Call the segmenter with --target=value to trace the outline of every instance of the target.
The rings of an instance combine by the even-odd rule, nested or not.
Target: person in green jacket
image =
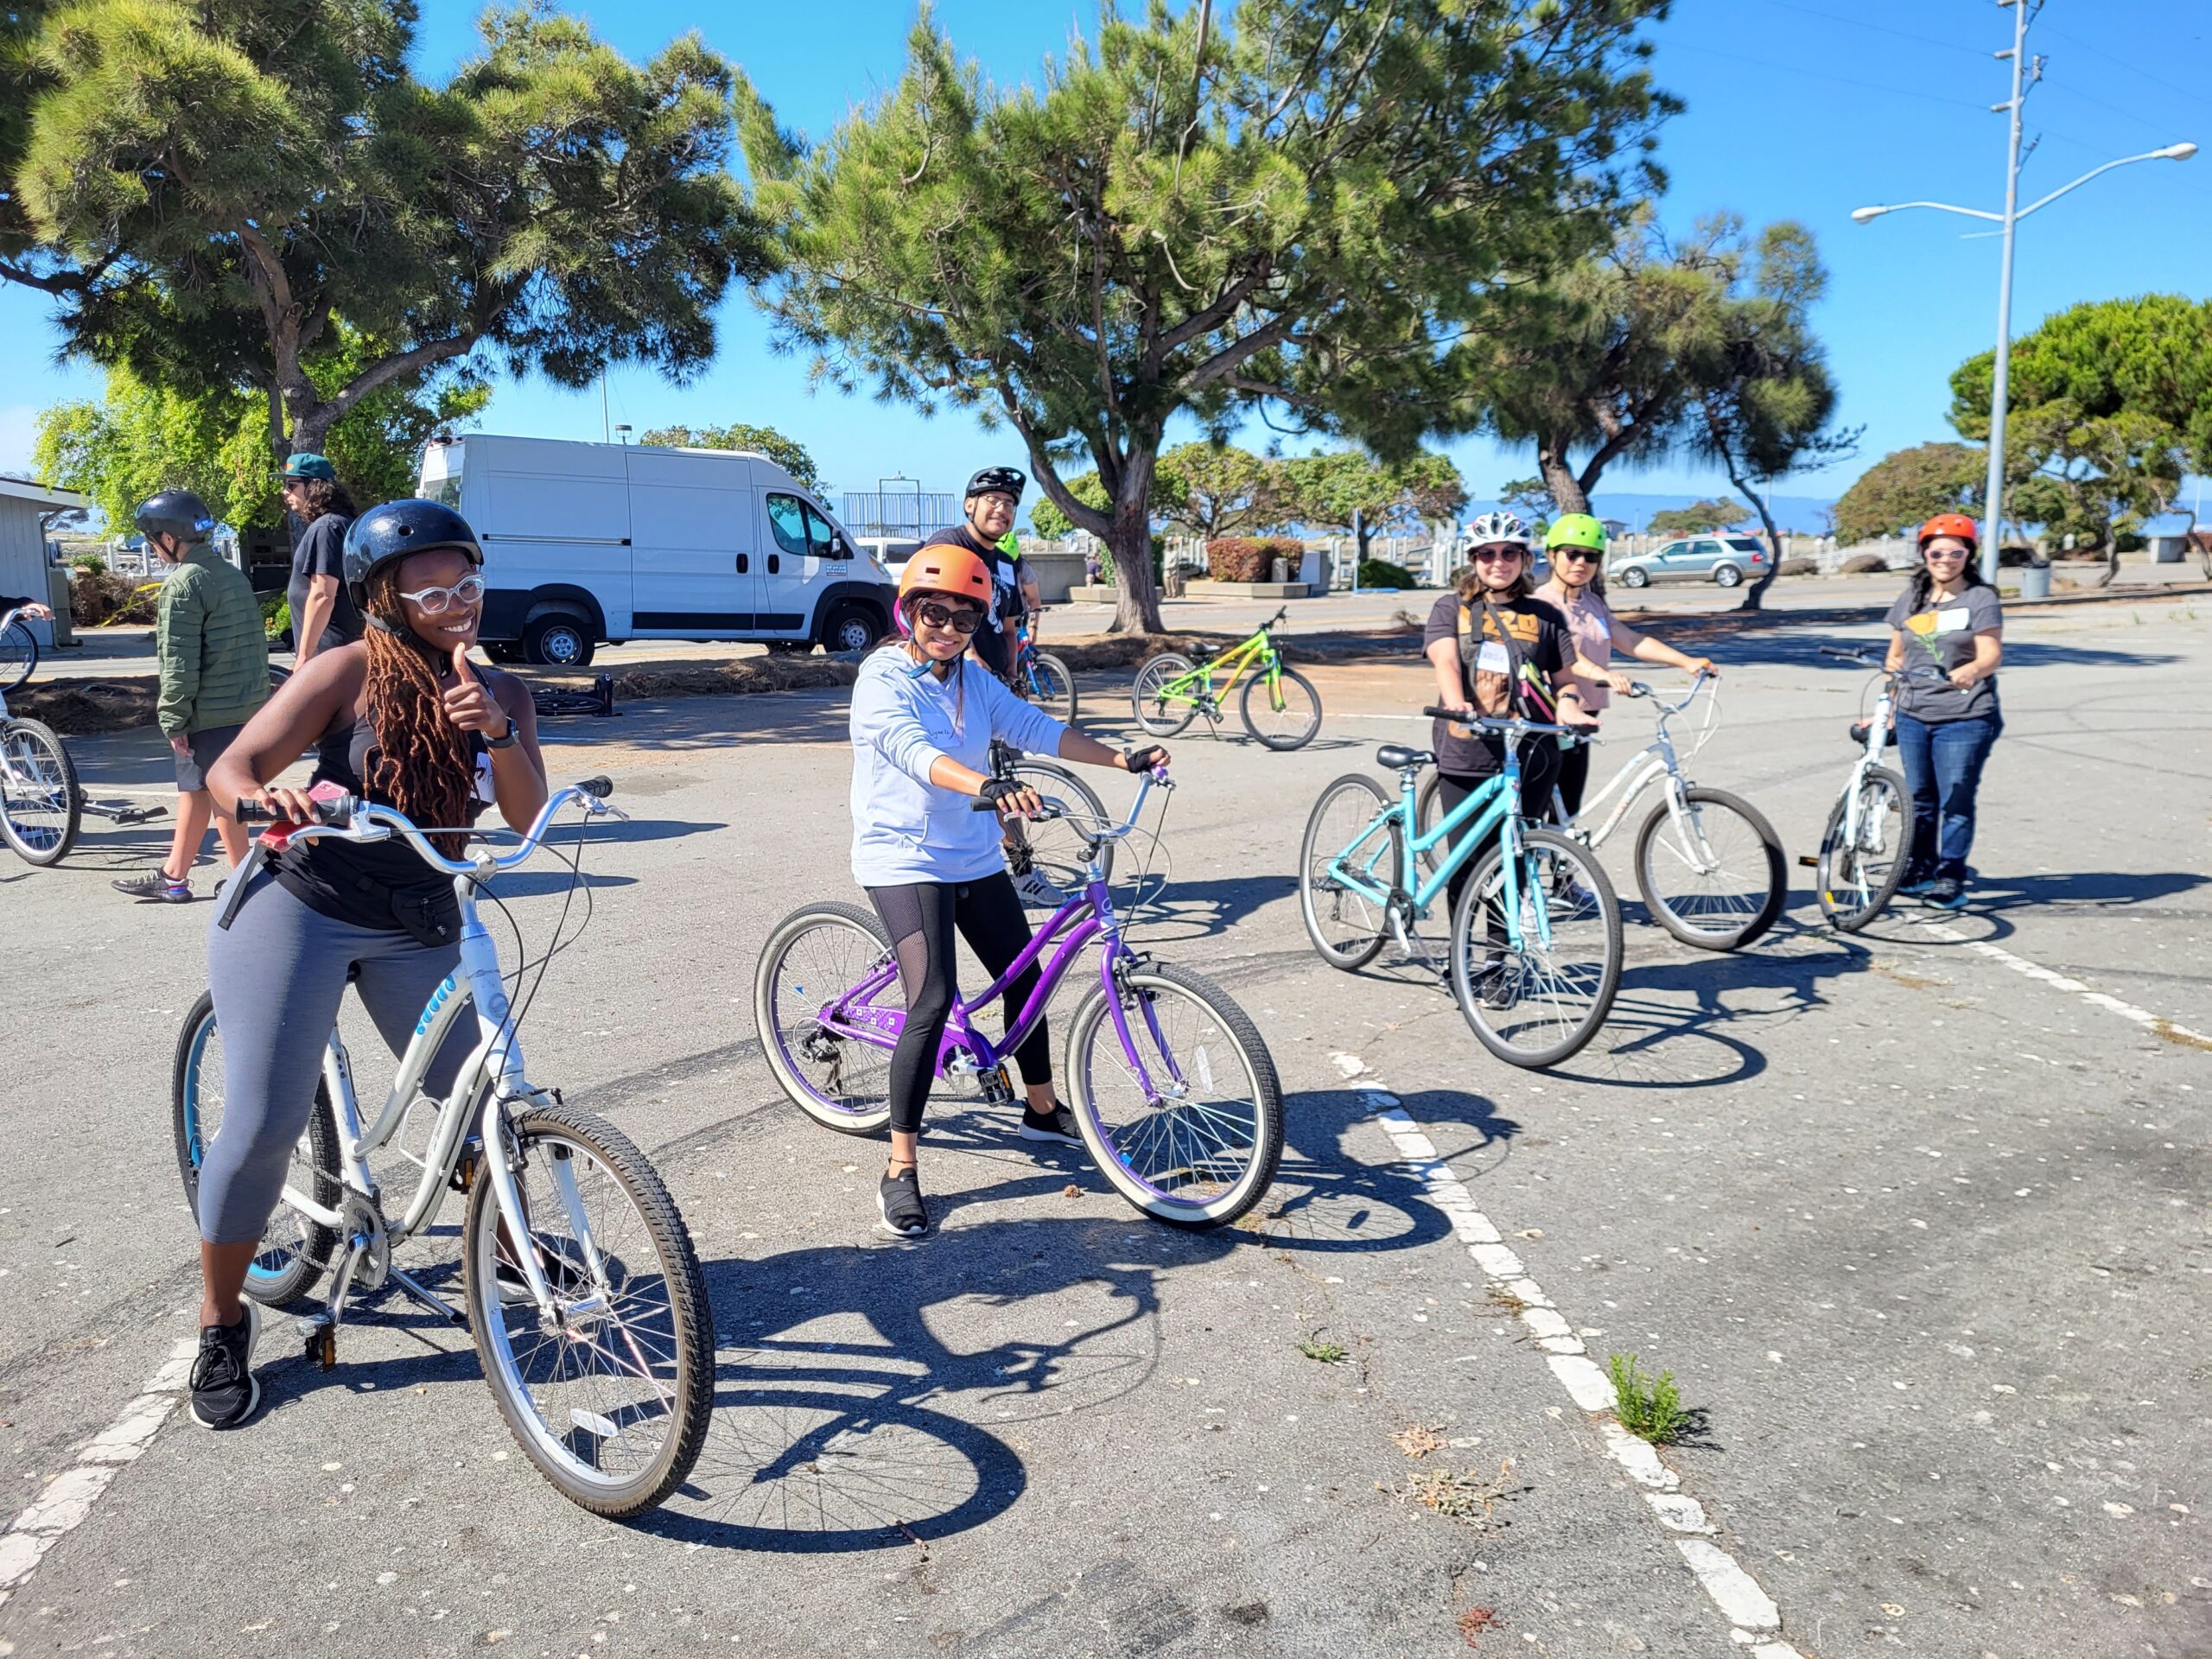
[[[252,714],[269,698],[266,638],[258,604],[245,575],[216,555],[209,542],[214,521],[204,501],[188,491],[161,492],[140,505],[133,517],[149,549],[175,568],[164,582],[159,601],[156,640],[160,686],[156,719],[175,754],[179,798],[172,846],[162,866],[112,883],[118,890],[139,899],[182,904],[194,897],[188,875],[198,858],[212,817],[230,865],[235,867],[248,851],[248,838],[227,804],[217,804],[206,785],[206,774]]]

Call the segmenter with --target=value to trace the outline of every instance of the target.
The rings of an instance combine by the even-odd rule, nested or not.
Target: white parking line
[[[47,1550],[87,1518],[92,1507],[121,1468],[142,1455],[182,1395],[197,1347],[195,1339],[183,1338],[175,1343],[169,1358],[107,1427],[84,1446],[74,1462],[47,1484],[36,1499],[0,1535],[0,1605],[25,1584]]]
[[[1519,1317],[1562,1387],[1598,1431],[1607,1453],[1635,1484],[1706,1592],[1731,1626],[1732,1639],[1755,1659],[1804,1659],[1782,1636],[1780,1609],[1732,1554],[1711,1539],[1717,1529],[1699,1500],[1680,1491],[1680,1476],[1665,1464],[1656,1447],[1627,1432],[1615,1415],[1612,1382],[1590,1357],[1571,1325],[1534,1280],[1494,1224],[1475,1206],[1468,1188],[1438,1156],[1433,1142],[1388,1093],[1369,1087],[1363,1090],[1405,1165],[1421,1179],[1427,1197],[1447,1218],[1485,1277],[1519,1303]]]
[[[2056,972],[1986,941],[1976,939],[1947,925],[1929,925],[1924,930],[1929,935],[1964,945],[2022,974],[2119,1015],[2159,1035],[2196,1046],[2212,1048],[2212,1038]]]

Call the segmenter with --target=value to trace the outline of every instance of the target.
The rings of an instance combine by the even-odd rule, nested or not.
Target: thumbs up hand
[[[509,717],[486,685],[477,677],[467,657],[467,646],[456,644],[452,654],[455,681],[442,692],[443,712],[450,723],[462,730],[493,737],[505,734]]]

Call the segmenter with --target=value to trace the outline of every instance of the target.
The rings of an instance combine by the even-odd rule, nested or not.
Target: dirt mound
[[[857,677],[858,664],[830,657],[790,657],[774,655],[685,666],[632,670],[613,675],[618,702],[696,696],[750,695],[849,685]],[[589,677],[544,677],[546,681],[588,690]]]
[[[8,706],[11,715],[41,721],[62,735],[93,735],[153,726],[158,698],[158,683],[150,678],[120,681],[51,681],[24,687],[9,695]]]

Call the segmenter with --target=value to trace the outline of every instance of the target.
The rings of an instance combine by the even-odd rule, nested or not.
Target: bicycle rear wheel
[[[0,632],[0,692],[12,691],[26,683],[40,660],[36,637],[20,618]]]
[[[820,1019],[828,1004],[888,961],[892,944],[872,911],[845,903],[821,903],[801,909],[779,925],[764,946],[756,971],[754,1001],[756,1030],[770,1068],[786,1094],[818,1123],[843,1133],[869,1135],[889,1123],[890,1039],[880,1046],[829,1031]],[[894,976],[876,1007],[903,1007],[903,999]]]
[[[1638,888],[1653,915],[1675,938],[1700,949],[1729,951],[1750,944],[1767,931],[1784,906],[1788,884],[1786,859],[1778,837],[1764,817],[1740,798],[1704,786],[1684,789],[1679,820],[1662,798],[1641,826],[1635,851]]]
[[[655,1507],[688,1478],[707,1433],[713,1400],[715,1338],[704,1278],[686,1227],[657,1173],[626,1137],[590,1112],[564,1108],[529,1112],[513,1121],[506,1149],[527,1220],[528,1246],[552,1283],[556,1313],[550,1319],[512,1281],[521,1259],[487,1173],[472,1182],[463,1249],[467,1313],[486,1378],[521,1450],[566,1497],[599,1516],[626,1519]],[[510,1268],[510,1285],[503,1289],[499,1268]]]
[[[1072,673],[1065,660],[1054,654],[1032,651],[1029,677],[1032,699],[1064,723],[1073,724],[1077,719],[1077,695]]]
[[[1088,857],[1082,834],[1112,823],[1101,797],[1069,768],[1032,757],[1014,761],[1010,769],[1016,779],[1036,789],[1046,800],[1058,803],[1077,817],[1027,822],[1007,822],[1003,824],[1008,866],[1017,880],[1030,870],[1038,871],[1064,899],[1079,894],[1086,881]],[[1099,849],[1102,868],[1110,878],[1115,847],[1110,842]]]
[[[1850,823],[1853,788],[1839,797],[1827,822],[1816,864],[1816,892],[1824,916],[1839,931],[1855,932],[1868,925],[1885,908],[1903,880],[1913,832],[1913,812],[1902,778],[1885,767],[1869,767],[1854,786],[1858,800],[1855,831]]]
[[[1303,747],[1318,733],[1321,721],[1321,703],[1318,692],[1306,677],[1285,666],[1274,674],[1262,674],[1247,681],[1241,699],[1241,716],[1249,733],[1263,746],[1278,752],[1289,752]]]
[[[1301,843],[1299,864],[1300,913],[1313,947],[1325,962],[1344,971],[1355,971],[1371,961],[1382,947],[1389,919],[1386,909],[1332,874],[1330,867],[1388,807],[1385,791],[1364,774],[1347,774],[1325,787],[1311,811]],[[1403,831],[1395,817],[1382,834],[1368,836],[1350,862],[1353,869],[1387,890],[1396,887],[1402,868]]]
[[[1198,1230],[1233,1222],[1267,1192],[1279,1164],[1284,1132],[1281,1088],[1268,1050],[1249,1019],[1226,994],[1197,974],[1168,963],[1153,963],[1117,975],[1113,997],[1098,987],[1082,1001],[1071,1021],[1065,1063],[1080,1132],[1094,1162],[1116,1192],[1140,1211],[1172,1225]]]
[[[1523,829],[1517,895],[1518,947],[1509,934],[1502,848],[1494,846],[1480,859],[1455,908],[1451,935],[1451,970],[1454,995],[1471,1031],[1491,1053],[1516,1065],[1536,1069],[1558,1064],[1579,1052],[1604,1024],[1618,988],[1624,955],[1619,905],[1604,870],[1586,848],[1553,830]]]
[[[200,1167],[222,1123],[225,1092],[224,1058],[211,993],[203,992],[188,1012],[175,1049],[172,1080],[173,1135],[178,1165],[188,1205],[197,1219]],[[304,1298],[330,1263],[336,1240],[335,1232],[282,1201],[270,1217],[245,1283],[245,1294],[266,1305],[279,1306]],[[340,1154],[331,1103],[325,1085],[319,1080],[305,1130],[292,1155],[287,1183],[326,1209],[337,1209],[342,1196],[338,1173]]]
[[[73,761],[59,736],[42,722],[22,719],[0,720],[0,838],[29,863],[44,868],[59,862],[73,848],[81,823],[81,796]]]
[[[1196,672],[1196,665],[1189,658],[1167,652],[1147,661],[1139,670],[1132,688],[1133,713],[1137,724],[1150,735],[1164,737],[1175,735],[1187,728],[1198,712],[1198,686],[1187,685],[1169,691],[1173,683]]]

